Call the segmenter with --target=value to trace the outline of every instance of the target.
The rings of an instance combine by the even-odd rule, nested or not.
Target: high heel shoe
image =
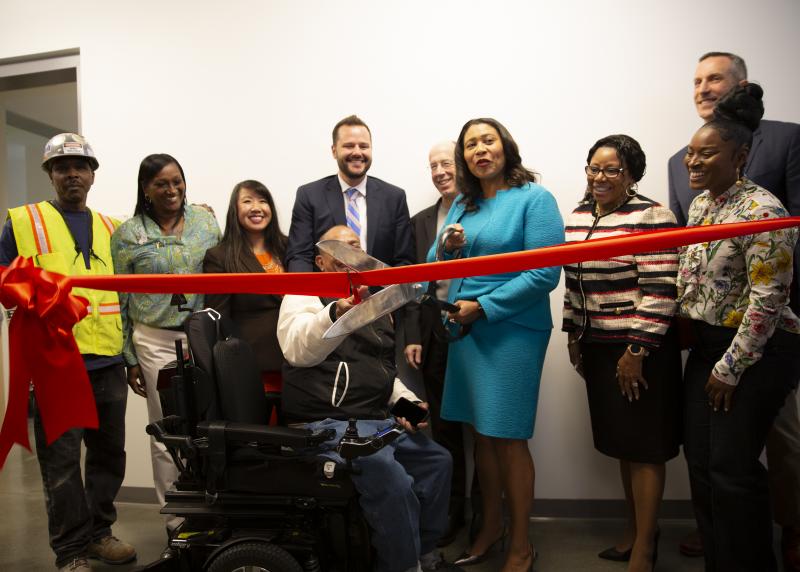
[[[616,549],[616,547],[612,546],[598,553],[598,557],[602,559],[621,562],[627,562],[630,560],[632,552],[632,547],[624,551],[620,551]]]
[[[500,546],[499,550],[502,551],[505,549],[505,540],[508,533],[507,529],[504,529],[500,537],[489,545],[489,546],[482,554],[476,555],[471,554],[467,551],[462,552],[459,556],[453,563],[458,566],[467,566],[476,565],[482,562],[496,549],[498,545]]]

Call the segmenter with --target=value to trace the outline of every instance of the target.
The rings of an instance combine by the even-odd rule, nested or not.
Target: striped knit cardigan
[[[564,266],[566,287],[562,330],[582,334],[582,341],[600,343],[636,343],[652,349],[658,348],[676,310],[676,280],[678,265],[677,250],[642,253]],[[590,238],[621,236],[634,232],[676,227],[676,220],[672,212],[655,201],[637,194],[612,212],[595,217],[593,201],[582,202],[567,218],[565,233],[567,241],[581,241]]]

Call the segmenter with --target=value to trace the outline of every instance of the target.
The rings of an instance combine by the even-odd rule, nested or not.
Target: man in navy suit
[[[316,270],[314,246],[324,232],[337,225],[347,225],[359,236],[362,248],[370,255],[392,266],[412,264],[414,257],[410,222],[405,193],[402,189],[374,177],[366,177],[372,161],[372,146],[371,133],[367,125],[354,114],[338,122],[333,130],[332,153],[339,167],[338,173],[299,187],[297,191],[289,234],[286,261],[288,272],[310,272]]]
[[[770,490],[775,521],[783,528],[782,545],[785,571],[800,571],[800,416],[796,392],[792,392],[778,416],[767,442],[767,455],[769,468]],[[752,146],[744,173],[747,177],[774,194],[794,216],[800,215],[800,124],[763,120],[754,134]],[[710,52],[700,58],[694,78],[694,102],[699,116],[705,123],[712,118],[716,102],[732,88],[747,83],[747,68],[742,58],[728,52]],[[696,195],[689,188],[688,173],[683,161],[686,151],[686,146],[669,159],[669,204],[679,224],[686,224],[690,204]],[[790,305],[796,314],[800,308],[800,291],[797,278],[800,267],[800,250],[796,248],[794,260],[795,276],[791,289]],[[703,555],[699,534],[696,538],[688,537],[681,543],[681,552],[687,555]]]

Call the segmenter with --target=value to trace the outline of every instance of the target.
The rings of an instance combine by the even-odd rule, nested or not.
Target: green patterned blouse
[[[158,225],[147,216],[135,216],[124,222],[111,237],[112,255],[116,274],[201,274],[203,259],[207,249],[217,245],[221,237],[220,229],[214,216],[203,207],[188,205],[185,211],[184,229],[181,237],[163,235]],[[177,307],[170,304],[172,298],[171,294],[119,293],[120,300],[124,341],[123,356],[129,367],[138,363],[131,338],[133,322],[159,328],[172,328],[181,326],[190,312],[178,312]],[[204,299],[203,294],[186,294],[187,303],[183,306],[194,311],[203,309]]]
[[[767,342],[777,328],[800,334],[800,322],[787,305],[793,270],[793,251],[798,238],[798,228],[781,230],[686,246],[680,249],[680,263],[677,283],[680,315],[714,325],[738,329],[730,346],[713,370],[714,375],[725,383],[736,385],[745,369],[760,359]],[[776,197],[746,178],[741,186],[734,185],[715,200],[707,190],[695,198],[690,206],[687,226],[695,226],[786,217],[788,213]]]

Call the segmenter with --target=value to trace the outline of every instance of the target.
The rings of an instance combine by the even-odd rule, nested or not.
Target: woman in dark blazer
[[[260,181],[246,180],[236,185],[232,192],[226,219],[225,232],[219,245],[207,251],[203,263],[203,271],[207,273],[235,273],[252,272],[283,273],[287,238],[280,230],[273,199],[268,189]],[[233,320],[238,336],[251,346],[262,373],[265,391],[274,392],[281,390],[281,369],[283,358],[277,339],[276,330],[281,297],[274,295],[244,294],[208,294],[206,298],[207,305]]]

